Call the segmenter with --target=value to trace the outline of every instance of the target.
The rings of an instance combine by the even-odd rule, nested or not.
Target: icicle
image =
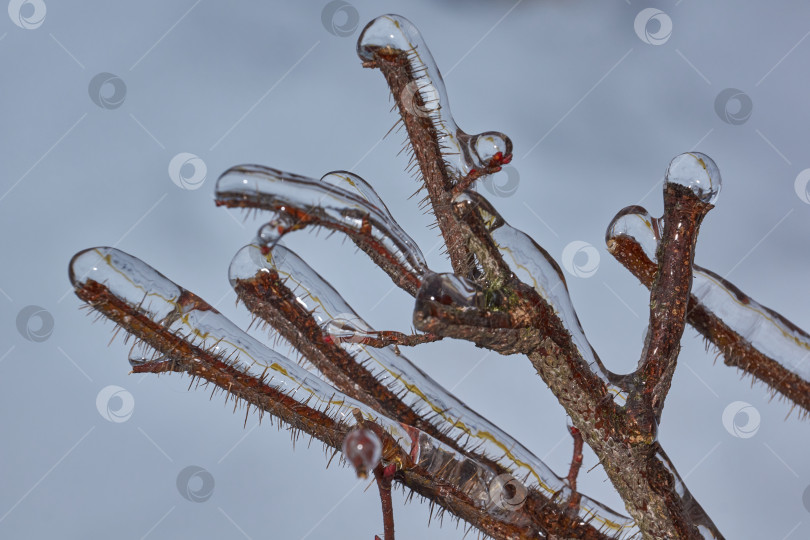
[[[377,55],[391,55],[406,52],[413,81],[405,87],[401,101],[409,108],[408,114],[429,118],[437,132],[443,157],[458,180],[472,170],[485,168],[495,155],[508,156],[512,151],[512,141],[504,134],[497,132],[486,132],[471,136],[459,128],[452,116],[448,97],[441,74],[429,50],[417,28],[409,20],[397,15],[385,15],[372,20],[364,29],[358,41],[357,50],[359,57],[365,62],[374,62]]]
[[[370,185],[360,177],[344,171],[329,173],[322,180],[318,180],[257,165],[243,165],[229,169],[218,180],[216,190],[217,203],[231,206],[267,209],[276,213],[273,221],[263,228],[260,236],[269,243],[277,241],[283,234],[310,223],[327,226],[349,233],[368,235],[380,242],[386,251],[394,256],[414,275],[421,276],[427,269],[425,258],[415,241],[403,231]]]
[[[363,345],[359,338],[374,331],[348,304],[337,291],[296,254],[283,246],[277,245],[263,255],[260,245],[248,245],[241,249],[233,259],[230,269],[230,281],[252,279],[258,272],[276,272],[286,285],[296,296],[296,301],[309,311],[323,328],[339,328],[347,334],[340,341],[341,346],[350,351],[371,373],[378,381],[384,381],[394,393],[401,396],[402,402],[438,428],[443,430],[464,449],[475,455],[485,455],[507,469],[525,486],[536,488],[549,498],[567,489],[565,482],[550,470],[547,465],[509,435],[471,409],[413,364],[393,347],[374,348]],[[583,496],[583,511],[613,531],[635,531],[633,521]],[[452,276],[453,289],[463,298],[470,293],[470,283]],[[423,459],[430,459],[440,463],[448,459],[422,449]],[[443,452],[461,456],[458,452],[440,443]],[[477,468],[479,478],[490,478],[483,469]],[[470,475],[466,477],[471,486],[475,483]],[[430,445],[440,444],[430,437]],[[456,461],[469,458],[455,457]]]

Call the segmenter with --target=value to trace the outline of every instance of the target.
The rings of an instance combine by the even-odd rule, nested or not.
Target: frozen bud
[[[682,185],[691,189],[699,199],[706,203],[715,204],[721,188],[721,179],[719,169],[713,160],[707,155],[696,152],[679,154],[671,161],[666,174],[666,182]]]
[[[378,436],[371,430],[362,428],[358,428],[348,433],[344,439],[342,446],[342,450],[346,458],[355,469],[359,477],[365,478],[372,469],[380,462],[382,449],[382,444]]]

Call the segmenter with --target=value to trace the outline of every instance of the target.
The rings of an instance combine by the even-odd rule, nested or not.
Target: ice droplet
[[[351,431],[346,436],[342,444],[342,450],[346,458],[355,469],[358,475],[363,478],[367,476],[369,471],[373,470],[381,460],[382,444],[376,433],[369,429],[359,428]]]
[[[405,111],[400,112],[430,119],[437,134],[442,156],[456,179],[462,178],[473,169],[479,170],[487,167],[489,161],[500,152],[503,158],[512,154],[512,141],[502,133],[490,131],[475,135],[468,134],[459,128],[452,115],[448,95],[440,72],[421,34],[413,23],[401,16],[389,14],[381,16],[371,21],[362,32],[358,41],[357,50],[359,57],[365,62],[375,62],[378,56],[395,56],[405,53],[413,81],[407,85],[399,98]]]
[[[692,190],[701,201],[714,205],[721,189],[721,177],[718,167],[710,157],[702,153],[696,152],[679,154],[670,163],[666,173],[666,182],[682,185]]]
[[[618,212],[609,225],[606,234],[606,243],[621,235],[629,236],[637,242],[652,261],[656,261],[656,251],[661,234],[660,219],[652,217],[646,209],[640,206],[633,205],[625,208]]]
[[[476,284],[469,280],[451,273],[443,273],[441,274],[430,274],[426,276],[419,292],[419,297],[446,305],[452,305],[460,307],[483,307],[483,296]]]

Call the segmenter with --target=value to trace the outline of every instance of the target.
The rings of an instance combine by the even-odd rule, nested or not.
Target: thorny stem
[[[666,182],[664,192],[664,229],[658,247],[658,271],[651,288],[649,328],[637,374],[639,391],[634,391],[628,402],[628,408],[642,427],[650,432],[655,433],[673,377],[680,348],[680,341],[685,325],[685,318],[691,287],[694,252],[700,225],[703,219],[714,206],[700,200],[690,189],[679,184]]]
[[[225,391],[228,398],[234,399],[234,406],[240,400],[262,412],[267,412],[296,430],[307,434],[338,451],[351,426],[331,417],[327,411],[317,410],[268,385],[266,380],[243,372],[235,365],[210,350],[200,348],[151,319],[140,309],[115,296],[106,286],[90,279],[75,288],[77,296],[98,312],[127,330],[129,334],[154,348],[164,359],[134,366],[133,373],[185,372],[195,379],[202,379]],[[498,516],[485,512],[461,489],[422,468],[382,427],[369,420],[363,420],[363,426],[375,431],[383,444],[382,456],[385,462],[399,464],[393,479],[493,538],[504,539],[533,539],[542,531],[574,538],[605,540],[609,538],[589,524],[559,515],[545,500],[529,497],[517,516]],[[190,303],[205,311],[213,309],[191,293],[186,292],[177,304]]]
[[[393,477],[393,473],[392,466],[385,467],[381,464],[378,464],[373,471],[379,491],[380,495],[382,510],[384,530],[384,540],[395,540],[394,525],[394,518],[391,491],[391,481]]]
[[[457,179],[451,177],[445,164],[437,134],[430,118],[414,114],[414,109],[424,106],[420,92],[412,93],[406,92],[406,86],[415,79],[408,61],[408,52],[388,49],[377,49],[374,62],[365,62],[364,67],[379,68],[387,81],[407,131],[413,153],[419,165],[431,206],[442,234],[454,272],[459,275],[468,276],[472,269],[472,262],[461,231],[452,210],[451,204],[452,198],[451,193]],[[403,97],[412,95],[415,102],[405,102]]]
[[[404,266],[401,261],[388,250],[383,243],[373,236],[370,227],[355,229],[337,221],[324,214],[298,207],[293,202],[271,199],[259,194],[249,196],[239,193],[222,192],[217,194],[216,205],[231,208],[241,208],[249,210],[263,210],[286,215],[293,221],[294,225],[278,228],[280,237],[290,232],[308,227],[323,227],[346,235],[380,268],[388,274],[396,285],[414,296],[421,284],[420,278]],[[366,217],[366,223],[370,218]]]
[[[413,411],[337,344],[330,342],[307,310],[295,301],[295,296],[283,283],[277,274],[270,272],[259,272],[253,278],[237,280],[234,287],[238,297],[253,314],[267,322],[319,369],[341,390],[352,396],[363,396],[365,403],[405,424],[419,428],[464,454],[469,455],[493,468],[499,474],[508,473],[505,469],[489,457],[472,453],[455,440]],[[582,523],[577,518],[565,516],[556,502],[548,499],[538,491],[529,490],[524,508],[540,530],[560,536],[567,535],[571,538],[608,538],[591,525]],[[444,489],[440,486],[425,486],[428,494],[434,489]]]
[[[723,356],[725,365],[737,367],[765,384],[774,391],[778,392],[803,410],[804,414],[810,413],[810,383],[758,349],[731,328],[702,304],[694,295],[690,295],[685,320],[706,339],[715,346]],[[645,253],[642,247],[632,237],[620,235],[608,241],[608,251],[646,287],[650,289],[657,273],[657,266]],[[750,303],[750,299],[736,287],[716,274],[696,265],[695,270],[709,275],[733,294],[740,303],[745,304]],[[781,322],[801,335],[807,335],[804,331],[777,313],[770,312],[771,316],[778,318]]]

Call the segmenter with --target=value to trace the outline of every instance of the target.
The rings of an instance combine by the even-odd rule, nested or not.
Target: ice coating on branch
[[[269,348],[248,335],[199,297],[177,285],[142,261],[115,248],[99,247],[79,252],[72,260],[69,268],[70,278],[78,294],[94,308],[106,314],[119,324],[133,318],[147,320],[163,329],[159,333],[175,336],[226,363],[244,375],[266,387],[283,393],[297,402],[303,410],[322,410],[340,426],[358,426],[357,415],[378,425],[415,465],[431,474],[441,483],[449,484],[469,497],[478,508],[513,523],[522,523],[529,519],[518,507],[505,515],[501,506],[493,505],[487,489],[495,475],[492,468],[417,429],[392,420],[342,393],[284,356]],[[589,505],[591,513],[600,510],[593,519],[619,533],[633,529],[632,522],[593,503]],[[139,335],[168,359],[175,355],[178,361],[188,361],[178,349],[150,336]],[[126,312],[104,309],[113,301],[126,308]],[[144,360],[149,355],[148,348],[142,348]],[[367,458],[376,460],[376,450]]]
[[[362,344],[362,338],[373,334],[374,330],[356,313],[335,289],[294,252],[281,245],[274,246],[265,255],[259,245],[248,245],[241,249],[232,261],[229,273],[232,285],[238,280],[249,280],[261,272],[276,272],[295,295],[297,302],[310,312],[318,324],[328,332],[343,336],[338,342],[379,381],[385,384],[398,395],[404,404],[470,451],[491,458],[508,470],[523,484],[537,489],[548,497],[568,489],[566,483],[525,447],[506,433],[471,409],[417,367],[393,347],[376,348]],[[434,438],[425,439],[423,452],[437,472],[449,455],[456,455],[457,465],[446,470],[451,476],[464,474],[465,481],[475,485],[473,478],[493,478],[494,471],[477,463],[474,467],[455,450],[426,451],[434,446]],[[609,529],[629,534],[635,530],[633,521],[584,496],[581,511],[583,518],[590,517]],[[468,295],[471,284],[454,276],[453,283],[454,294]]]
[[[778,313],[760,304],[745,294],[720,276],[708,270],[694,266],[692,293],[704,307],[713,313],[729,327],[762,353],[806,381],[810,381],[810,336],[805,332]]]
[[[787,369],[805,380],[810,382],[810,335],[776,312],[762,305],[742,292],[738,288],[715,273],[694,264],[693,273],[692,294],[699,303],[764,355],[776,361]],[[656,252],[661,226],[661,219],[651,218],[645,208],[634,206],[622,210],[614,219],[606,234],[608,241],[620,235],[625,235],[640,245],[651,261],[657,263]]]
[[[414,240],[406,234],[394,219],[371,186],[360,177],[344,171],[328,173],[322,181],[257,165],[243,165],[229,169],[217,180],[216,195],[217,203],[233,207],[259,208],[275,212],[275,217],[262,234],[269,244],[275,241],[286,233],[309,224],[326,226],[352,235],[374,240],[379,243],[379,250],[392,255],[412,273],[418,276],[423,274],[427,268],[424,256]]]
[[[618,404],[624,405],[627,393],[611,383],[613,376],[604,366],[586,337],[571,300],[563,272],[555,260],[527,234],[510,226],[484,196],[472,191],[467,191],[456,200],[458,204],[473,205],[479,213],[493,240],[502,254],[504,260],[517,278],[529,285],[550,305],[568,330],[579,353],[597,375],[605,381]]]
[[[357,46],[358,56],[372,66],[380,57],[395,58],[405,53],[413,81],[405,86],[399,97],[404,109],[401,113],[429,119],[436,130],[444,159],[457,179],[467,175],[472,169],[484,169],[495,155],[508,156],[512,154],[512,144],[510,139],[502,133],[492,131],[470,136],[459,128],[451,114],[449,100],[441,74],[429,50],[417,28],[408,20],[398,15],[382,15],[371,21],[361,33]]]
[[[672,475],[672,481],[676,492],[683,502],[683,506],[686,512],[693,516],[706,516],[699,504],[694,498],[668,457],[664,452],[660,445],[656,444],[655,451],[653,458],[660,462],[670,475]],[[695,523],[702,537],[707,540],[713,540],[721,537],[714,524],[709,520],[701,520]]]
[[[678,155],[671,161],[666,173],[666,183],[679,184],[692,190],[699,199],[708,204],[715,204],[721,188],[721,177],[718,167],[710,157],[702,153],[696,152],[690,152]]]
[[[659,219],[652,217],[646,209],[640,206],[633,205],[622,209],[611,221],[606,232],[606,243],[620,235],[625,235],[631,237],[641,246],[645,253],[652,261],[656,261],[656,252],[661,234],[661,224]]]

